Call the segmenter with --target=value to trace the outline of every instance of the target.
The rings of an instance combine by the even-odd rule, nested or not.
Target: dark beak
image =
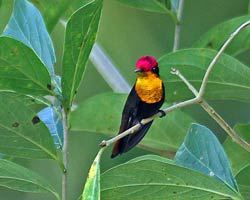
[[[135,73],[144,72],[144,70],[142,69],[135,69],[134,71]]]

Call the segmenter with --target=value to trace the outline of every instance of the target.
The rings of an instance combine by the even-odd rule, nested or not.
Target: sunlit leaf
[[[104,150],[105,149],[101,149],[98,153],[90,168],[88,176],[82,195],[80,199],[83,200],[100,200],[100,162],[101,156]]]
[[[103,173],[101,177],[101,194],[102,200],[114,200],[112,199],[121,200],[127,199],[140,200],[165,199],[177,200],[196,199],[208,200],[215,199],[225,199],[229,198],[237,200],[242,199],[239,193],[235,192],[225,185],[215,180],[208,176],[196,171],[176,165],[170,160],[156,156],[144,156],[113,168]]]

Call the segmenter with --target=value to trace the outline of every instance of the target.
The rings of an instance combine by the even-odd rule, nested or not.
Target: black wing
[[[164,98],[159,102],[153,104],[149,104],[142,102],[136,92],[134,87],[133,87],[129,95],[124,108],[122,116],[121,124],[119,132],[119,134],[123,132],[136,124],[144,118],[149,117],[158,112],[158,111],[162,104],[164,100]],[[153,121],[144,125],[137,131],[132,134],[130,134],[121,139],[116,142],[112,152],[111,158],[113,158],[119,154],[121,154],[128,151],[138,144],[142,139],[145,135],[152,124]]]

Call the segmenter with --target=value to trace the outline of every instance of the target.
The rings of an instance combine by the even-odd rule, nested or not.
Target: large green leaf
[[[108,93],[104,93],[88,99],[78,106],[78,108],[72,113],[71,120],[71,129],[75,131],[87,131],[101,133],[105,134],[109,136],[113,136],[117,134],[119,129],[120,121],[123,108],[127,95],[123,94]],[[174,112],[170,113],[164,118],[155,120],[147,135],[140,144],[141,146],[155,150],[160,151],[173,150],[177,150],[184,138],[190,123],[193,122],[193,119],[181,111],[177,110]],[[165,104],[164,103],[164,108],[170,105]]]
[[[138,158],[127,163],[115,167],[103,173],[101,177],[101,194],[102,200],[110,200],[114,199],[119,200],[129,199],[134,200],[168,199],[175,200],[184,200],[188,199],[197,200],[225,199],[229,198],[234,199],[242,199],[240,194],[230,189],[225,185],[215,180],[210,177],[193,170],[176,165],[170,160],[155,156],[143,156],[142,158]]]
[[[229,37],[232,33],[234,31],[242,24],[247,21],[250,20],[250,15],[245,15],[247,16],[243,16],[231,19],[218,25],[211,29],[200,38],[193,46],[194,47],[212,48],[213,49],[218,50]],[[245,28],[240,34],[236,36],[236,37],[230,44],[226,49],[225,52],[231,55],[234,55],[239,53],[250,48],[250,30],[249,28]]]
[[[17,92],[24,93],[32,95],[41,95],[52,94],[51,87],[51,82],[49,74],[47,70],[43,64],[33,51],[28,47],[22,43],[18,41],[11,38],[5,37],[0,37],[0,90],[12,90]]]
[[[228,137],[224,143],[223,146],[227,154],[229,159],[231,162],[231,164],[234,174],[238,173],[241,169],[248,165],[250,165],[250,153],[241,147],[233,141],[231,137]],[[234,128],[234,129],[236,132],[238,134],[247,141],[249,142],[250,140],[250,133],[249,135],[250,129],[250,124],[236,124]]]
[[[67,24],[65,42],[64,49],[63,62],[62,85],[62,91],[66,106],[69,111],[73,100],[81,81],[89,55],[96,38],[102,7],[102,0],[94,0],[74,13]]]
[[[46,126],[40,120],[35,111],[32,110],[27,102],[27,97],[24,98],[20,95],[13,93],[1,92],[0,95],[0,139],[0,152],[11,156],[27,158],[47,158],[54,159],[58,161],[57,152],[51,136]],[[30,101],[34,101],[31,98]]]
[[[49,192],[53,194],[56,198],[56,199],[60,199],[59,195],[57,193],[53,187],[44,179],[35,173],[19,165],[9,161],[2,159],[0,159],[0,186],[24,192],[40,193]]]
[[[208,49],[185,49],[168,54],[164,56],[159,59],[160,73],[165,83],[166,89],[166,97],[167,101],[180,101],[195,97],[186,86],[177,76],[170,73],[172,67],[177,68],[195,87],[198,91],[205,73],[208,66],[216,54],[216,51]],[[223,54],[219,59],[211,73],[209,78],[207,87],[205,93],[205,98],[208,100],[233,100],[249,102],[250,100],[250,70],[248,67],[232,57],[225,54]]]
[[[45,65],[52,76],[54,74],[54,70],[53,66],[56,60],[53,44],[45,26],[43,19],[40,13],[31,3],[26,0],[14,0],[14,8],[10,19],[4,31],[3,35],[13,38],[22,42],[29,47],[35,51],[37,55],[42,61]]]
[[[182,166],[197,170],[225,184],[232,188],[232,190],[238,190],[237,184],[232,174],[231,168],[229,162],[225,153],[220,143],[216,137],[207,127],[197,124],[192,124],[184,141],[180,148],[178,150],[174,159],[176,163]]]
[[[160,0],[153,0],[149,1],[141,0],[116,0],[118,1],[131,7],[132,7],[143,10],[153,12],[162,13],[166,13],[170,15],[174,21],[176,24],[177,22],[177,20],[176,13],[171,11],[171,6],[169,1],[165,1],[163,2]],[[174,8],[173,10],[175,10]]]
[[[241,169],[239,173],[236,175],[236,179],[238,183],[239,188],[241,193],[244,198],[244,200],[250,200],[250,164]]]

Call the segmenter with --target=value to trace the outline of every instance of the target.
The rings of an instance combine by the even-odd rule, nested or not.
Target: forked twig
[[[207,84],[209,76],[212,70],[219,58],[225,50],[226,48],[238,33],[247,26],[250,25],[250,21],[247,21],[241,25],[233,32],[220,49],[209,65],[202,81],[202,83],[199,92],[193,87],[177,69],[172,69],[172,73],[178,76],[187,86],[192,92],[195,96],[194,98],[171,106],[163,110],[166,114],[180,108],[199,103],[208,114],[227,132],[229,136],[231,136],[233,140],[241,146],[248,151],[250,151],[250,146],[247,142],[234,132],[234,131],[224,120],[203,98]],[[136,131],[140,128],[140,124],[139,123],[122,133],[116,136],[109,140],[105,140],[101,142],[100,146],[105,147],[103,146],[108,146],[113,143],[129,134],[131,134]],[[162,112],[158,112],[158,113],[151,117],[146,119],[143,119],[141,122],[143,125],[157,118],[162,116]]]

